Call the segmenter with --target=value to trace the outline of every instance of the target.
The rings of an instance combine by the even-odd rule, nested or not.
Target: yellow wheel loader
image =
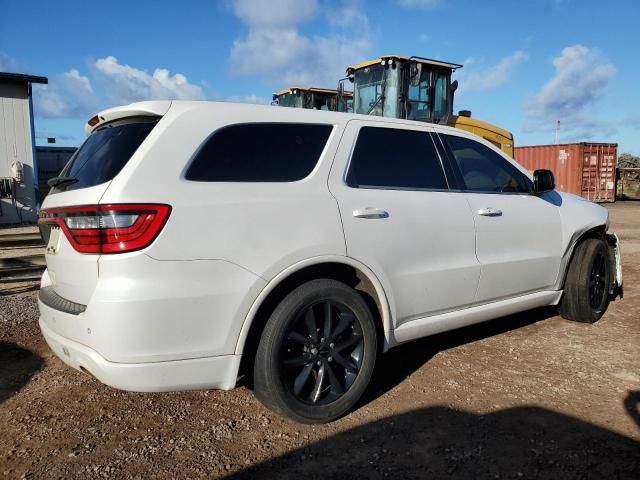
[[[353,83],[353,107],[355,113],[407,119],[447,125],[469,131],[489,141],[509,155],[513,156],[513,135],[508,131],[483,121],[471,117],[471,112],[465,110],[453,115],[453,100],[458,81],[451,81],[452,73],[463,65],[419,57],[411,57],[396,55],[387,55],[379,58],[347,67],[347,78],[340,81],[338,88],[338,97],[340,97],[347,79]]]
[[[295,87],[290,87],[273,94],[272,100],[272,105],[310,109],[325,110],[343,112],[353,112],[353,92],[343,91],[339,97],[337,90],[317,88]]]

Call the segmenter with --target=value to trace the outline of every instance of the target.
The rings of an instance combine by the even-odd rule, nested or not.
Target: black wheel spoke
[[[350,373],[357,373],[358,369],[357,365],[349,359],[345,358],[339,352],[333,352],[333,359],[340,365],[345,368],[346,371]]]
[[[293,390],[295,395],[300,395],[311,374],[313,366],[313,363],[308,363],[297,376],[294,383]]]
[[[325,302],[324,307],[324,334],[322,338],[329,339],[331,335],[332,321],[332,306],[330,302]]]
[[[307,364],[311,362],[312,360],[307,354],[301,356],[293,358],[285,359],[284,363],[286,367],[293,367],[302,366]]]
[[[319,399],[322,392],[322,388],[324,383],[326,368],[325,364],[322,363],[319,368],[315,384],[310,396],[311,401],[315,404]]]
[[[310,307],[305,314],[305,323],[309,334],[312,341],[317,343],[318,339],[317,330],[317,325],[314,311],[313,307]]]
[[[329,380],[331,387],[331,392],[337,395],[342,395],[344,392],[344,388],[340,382],[340,381],[333,370],[330,363],[327,362],[325,366],[328,374]]]
[[[338,315],[339,321],[335,329],[331,334],[329,338],[331,340],[333,340],[340,336],[350,325],[352,325],[356,318],[353,315],[345,313],[341,313]]]
[[[288,340],[301,344],[305,344],[307,342],[307,338],[301,334],[292,330],[287,336]]]
[[[360,336],[353,335],[341,342],[334,347],[334,351],[341,352],[348,349],[352,349],[356,346],[363,340]]]

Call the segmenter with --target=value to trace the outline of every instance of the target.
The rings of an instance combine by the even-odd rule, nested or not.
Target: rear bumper
[[[136,391],[162,391],[212,388],[229,389],[235,386],[241,357],[235,354],[236,344],[248,310],[265,283],[262,279],[234,264],[219,260],[169,261],[156,261],[140,251],[102,259],[100,265],[100,275],[90,297],[83,304],[71,302],[58,292],[47,271],[43,274],[39,302],[41,330],[50,347],[64,362],[77,369],[87,371],[103,383],[120,389]]]
[[[234,388],[241,357],[237,355],[230,355],[184,360],[143,363],[117,363],[108,361],[93,349],[57,334],[47,326],[41,316],[39,323],[43,336],[54,353],[69,366],[91,374],[101,382],[118,389],[143,392],[162,391],[172,391],[214,388],[228,390]]]
[[[52,282],[47,270],[43,275],[39,303],[42,322],[54,333],[91,349],[108,361],[117,364],[151,363],[217,357],[235,354],[238,338],[249,308],[266,282],[236,265],[222,261],[158,261],[134,252],[101,260],[99,277],[91,295],[80,304],[71,302]]]

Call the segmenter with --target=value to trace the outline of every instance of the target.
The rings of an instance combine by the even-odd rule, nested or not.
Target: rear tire
[[[559,306],[559,312],[563,318],[584,323],[593,323],[599,320],[607,309],[609,302],[609,291],[611,283],[611,270],[608,247],[602,239],[587,239],[579,244],[570,265],[565,283],[563,296]]]
[[[286,417],[302,423],[323,423],[335,420],[350,410],[366,390],[372,376],[377,354],[377,333],[373,315],[366,302],[355,290],[340,282],[328,279],[311,280],[293,290],[276,308],[265,326],[256,355],[254,369],[254,394],[265,406]]]

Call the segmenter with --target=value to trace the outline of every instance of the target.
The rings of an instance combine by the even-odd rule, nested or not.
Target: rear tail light
[[[41,211],[39,220],[40,224],[55,224],[60,227],[75,250],[82,253],[123,253],[142,249],[150,245],[160,232],[166,222],[171,210],[171,206],[155,204],[111,204],[89,206],[54,208]]]

